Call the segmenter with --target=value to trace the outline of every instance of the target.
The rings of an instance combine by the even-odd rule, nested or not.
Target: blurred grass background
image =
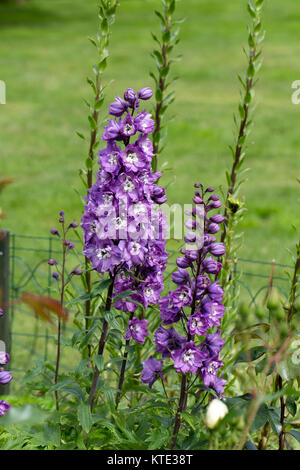
[[[15,181],[3,194],[1,203],[7,215],[5,227],[16,233],[31,235],[47,235],[56,222],[58,210],[64,209],[70,217],[79,220],[83,208],[77,191],[84,192],[77,173],[87,156],[87,145],[76,135],[75,130],[88,134],[87,110],[82,99],[91,97],[86,80],[95,59],[95,50],[86,38],[94,35],[97,29],[96,0],[27,0],[24,4],[0,3],[0,79],[7,83],[7,104],[0,106],[0,175],[13,177]],[[181,28],[181,41],[177,49],[183,59],[174,65],[176,101],[170,113],[176,117],[169,125],[167,146],[162,155],[161,163],[168,161],[173,171],[165,175],[163,183],[167,185],[169,202],[190,203],[195,180],[216,187],[225,183],[225,169],[231,165],[231,155],[228,146],[233,140],[233,113],[237,108],[239,89],[237,74],[243,71],[246,63],[242,48],[247,42],[247,25],[246,0],[186,0],[178,2],[177,17],[187,17]],[[246,198],[247,213],[241,227],[244,232],[244,242],[240,253],[243,257],[289,263],[291,259],[284,248],[292,248],[297,238],[291,224],[299,225],[299,186],[295,178],[300,177],[299,134],[300,106],[291,104],[292,82],[300,78],[300,6],[297,0],[267,0],[263,15],[263,23],[267,33],[263,51],[264,63],[260,73],[256,96],[257,107],[245,167],[251,168],[242,190]],[[106,90],[106,105],[129,86],[136,89],[153,85],[148,72],[154,67],[150,53],[153,43],[150,32],[160,28],[153,11],[160,6],[160,0],[121,0],[112,32],[109,66],[106,72],[106,81],[115,80]]]

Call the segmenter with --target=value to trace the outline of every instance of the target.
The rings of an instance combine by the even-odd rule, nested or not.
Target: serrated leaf
[[[89,432],[92,426],[93,422],[90,407],[87,403],[80,403],[77,410],[77,414],[79,422],[85,432]]]

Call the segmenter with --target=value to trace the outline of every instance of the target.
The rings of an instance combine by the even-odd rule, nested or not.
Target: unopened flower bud
[[[153,94],[151,88],[145,87],[146,88],[142,88],[138,93],[138,97],[143,100],[147,100],[151,98]]]

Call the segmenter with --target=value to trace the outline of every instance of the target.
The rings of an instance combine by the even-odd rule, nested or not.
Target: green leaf
[[[251,432],[255,432],[262,427],[263,427],[269,418],[269,410],[267,405],[263,403],[259,408],[252,425],[251,428]]]
[[[95,131],[97,129],[97,125],[95,119],[94,120],[93,116],[89,115],[88,118],[90,125],[91,129]]]
[[[99,61],[98,66],[99,72],[103,72],[106,69],[107,65],[107,58],[104,58],[100,63]]]
[[[166,21],[162,14],[157,10],[155,10],[154,14],[155,12],[155,14],[161,21],[165,28],[166,24]]]
[[[255,74],[255,68],[253,63],[250,63],[248,68],[247,71],[247,75],[249,78],[253,78]]]
[[[261,8],[264,2],[264,0],[256,0],[255,4],[256,8]]]
[[[104,359],[103,355],[98,355],[96,358],[95,362],[98,370],[101,372],[103,370],[104,366]]]
[[[254,48],[255,46],[255,42],[252,34],[250,32],[248,39],[248,43],[250,48]]]
[[[279,435],[282,429],[282,427],[280,421],[280,410],[274,407],[269,407],[269,413],[268,411],[270,424],[272,428],[272,429],[275,434]]]
[[[72,395],[79,400],[84,400],[84,393],[80,386],[75,382],[71,381],[62,381],[51,387],[50,391],[61,391],[68,394]]]
[[[85,162],[87,170],[88,169],[92,169],[93,167],[93,162],[91,158],[89,157],[88,157]]]
[[[297,412],[297,405],[295,401],[295,398],[291,396],[288,396],[286,401],[286,405],[287,409],[292,416],[295,416]]]
[[[171,15],[174,13],[176,5],[175,0],[172,0],[168,9],[168,14]]]
[[[77,414],[79,422],[85,432],[89,432],[91,428],[93,423],[92,418],[90,407],[87,403],[81,403],[78,407]]]
[[[86,140],[85,136],[81,133],[78,131],[76,131],[76,133],[82,140]]]
[[[160,89],[157,89],[155,94],[155,98],[157,102],[161,102],[162,100],[162,93]]]
[[[252,5],[250,1],[249,0],[247,7],[247,9],[252,18],[256,18],[256,12]]]
[[[292,431],[288,431],[288,434],[292,435],[299,443],[300,441],[300,432],[295,430],[290,430]]]
[[[101,24],[101,31],[103,34],[107,34],[108,32],[108,22],[106,18],[104,18]]]

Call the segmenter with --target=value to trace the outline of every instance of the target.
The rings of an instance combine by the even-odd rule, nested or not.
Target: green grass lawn
[[[14,177],[15,183],[7,189],[1,198],[7,217],[4,225],[16,233],[45,236],[56,221],[58,211],[63,208],[72,218],[79,219],[82,207],[77,191],[84,191],[77,174],[87,155],[86,144],[76,136],[75,131],[88,132],[87,111],[82,99],[91,96],[85,77],[90,75],[95,53],[87,38],[95,33],[97,27],[96,0],[30,0],[21,6],[0,4],[0,78],[7,84],[7,104],[0,106],[1,175]],[[174,179],[167,192],[170,202],[190,203],[194,180],[216,186],[224,183],[224,171],[232,163],[228,146],[233,140],[233,116],[239,97],[237,74],[245,68],[245,58],[242,51],[247,39],[246,0],[185,0],[178,3],[178,17],[185,16],[178,53],[184,54],[182,60],[174,66],[174,74],[180,77],[175,84],[176,102],[171,109],[176,118],[169,124],[168,143],[160,162],[168,161],[174,172],[163,177],[165,185]],[[246,166],[252,168],[243,187],[248,212],[241,227],[245,234],[241,255],[247,258],[290,262],[285,248],[292,248],[297,236],[290,225],[300,225],[299,186],[295,179],[300,176],[299,135],[300,107],[291,103],[292,82],[300,78],[300,8],[298,0],[277,0],[268,1],[264,13],[264,26],[267,32],[264,48],[264,62],[257,89],[254,127],[250,138]],[[149,72],[153,65],[149,52],[153,45],[150,32],[159,28],[153,9],[159,7],[159,0],[121,0],[111,40],[111,57],[106,75],[107,82],[113,79],[113,83],[107,90],[106,104],[128,87],[139,88],[152,85]]]

